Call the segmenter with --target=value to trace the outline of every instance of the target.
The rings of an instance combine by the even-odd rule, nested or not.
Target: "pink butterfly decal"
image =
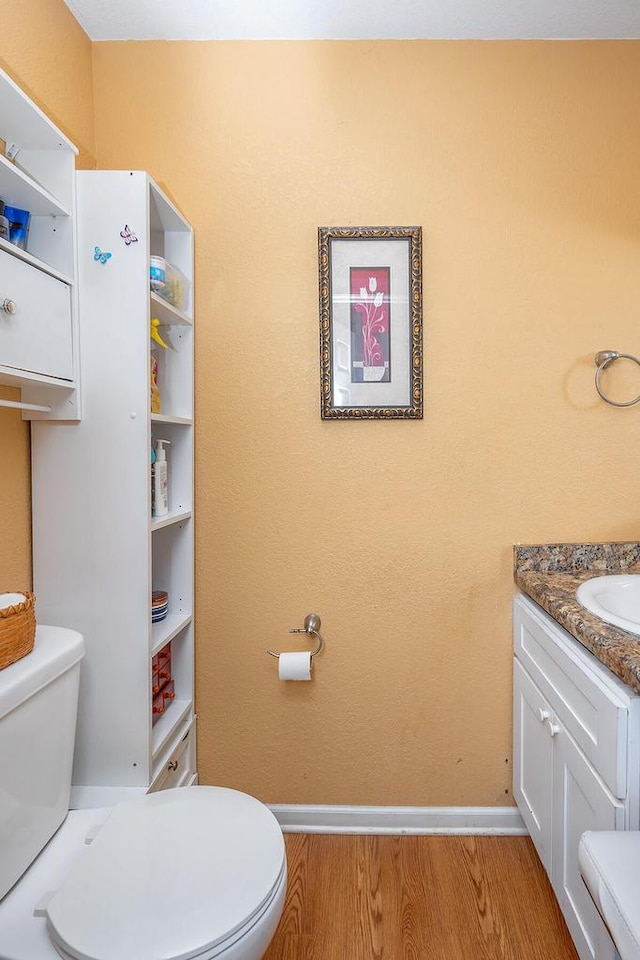
[[[126,245],[128,246],[132,243],[138,242],[138,238],[135,234],[130,228],[128,224],[125,224],[124,230],[120,231],[120,235],[124,240]]]

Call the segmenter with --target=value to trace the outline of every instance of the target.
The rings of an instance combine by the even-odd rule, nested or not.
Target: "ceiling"
[[[64,0],[92,40],[207,39],[445,39],[595,39],[640,37],[640,0],[270,0],[105,0]]]

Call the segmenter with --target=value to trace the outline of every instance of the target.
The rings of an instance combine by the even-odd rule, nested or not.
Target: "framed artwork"
[[[422,227],[320,227],[318,231],[319,258],[321,418],[331,420],[362,419],[421,419],[423,415],[422,374]]]

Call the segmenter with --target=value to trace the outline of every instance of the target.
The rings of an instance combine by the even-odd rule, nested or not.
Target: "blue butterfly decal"
[[[99,246],[94,246],[94,260],[106,264],[113,255],[109,252],[102,252]]]
[[[132,243],[138,242],[138,238],[135,234],[130,228],[128,224],[125,224],[124,230],[120,231],[120,235],[124,240],[126,245],[128,246]]]

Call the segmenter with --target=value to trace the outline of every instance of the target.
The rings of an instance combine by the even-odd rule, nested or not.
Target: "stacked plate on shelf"
[[[159,590],[152,592],[152,607],[151,611],[152,615],[152,623],[158,622],[162,620],[167,616],[168,608],[168,592]]]

